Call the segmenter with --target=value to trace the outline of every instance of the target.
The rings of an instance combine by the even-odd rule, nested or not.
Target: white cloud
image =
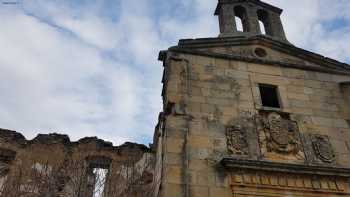
[[[43,132],[68,132],[75,139],[87,135],[95,135],[106,136],[107,132],[111,140],[118,142],[120,138],[124,139],[137,137],[140,132],[130,136],[129,131],[133,129],[132,121],[139,112],[137,109],[140,95],[139,80],[139,72],[130,70],[126,67],[103,57],[100,51],[58,30],[54,27],[42,22],[36,18],[17,11],[15,12],[1,12],[1,17],[6,21],[2,24],[3,28],[0,32],[0,43],[3,47],[0,56],[0,75],[4,83],[0,84],[1,95],[0,100],[1,118],[0,123],[2,127],[23,131],[26,136],[30,138],[34,137],[39,130]],[[110,127],[105,131],[106,125]]]

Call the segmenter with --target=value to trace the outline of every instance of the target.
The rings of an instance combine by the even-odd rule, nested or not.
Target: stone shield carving
[[[234,126],[231,126],[226,129],[227,145],[228,150],[230,154],[237,155],[248,155],[249,151],[248,148],[248,144],[247,140],[246,133],[239,124]]]
[[[282,113],[265,111],[261,111],[258,118],[259,122],[258,128],[259,134],[259,144],[262,156],[266,159],[270,159],[276,161],[304,161],[305,159],[305,153],[304,153],[298,128],[297,123],[291,120],[290,119],[288,113]]]
[[[268,151],[287,154],[296,153],[300,150],[300,142],[298,134],[297,127],[296,123],[290,120],[282,118],[280,114],[274,112],[269,114],[268,114],[264,121],[264,126],[265,132],[267,139],[267,145]]]
[[[319,159],[323,162],[328,163],[333,163],[335,160],[335,154],[333,150],[332,146],[329,140],[328,136],[318,135],[313,135],[312,138],[312,145],[315,153],[318,159]]]

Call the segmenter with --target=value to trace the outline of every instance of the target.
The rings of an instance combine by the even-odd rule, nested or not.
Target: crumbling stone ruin
[[[59,134],[39,135],[32,140],[28,141],[20,134],[14,131],[0,130],[0,176],[1,196],[7,197],[30,196],[50,196],[54,197],[63,196],[79,197],[94,196],[115,196],[126,197],[133,196],[138,197],[151,196],[153,177],[153,163],[154,161],[152,152],[147,146],[131,143],[126,143],[123,145],[116,147],[111,143],[95,138],[83,138],[76,142],[71,142],[68,136]]]
[[[58,134],[38,135],[34,140],[27,140],[20,134],[12,131],[0,130],[0,177],[1,195],[6,197],[27,196],[120,197],[259,197],[281,197],[288,196],[327,197],[350,196],[350,66],[332,59],[304,50],[293,45],[287,40],[280,17],[282,10],[259,0],[219,0],[215,13],[219,17],[220,35],[216,38],[187,39],[179,41],[178,45],[160,52],[159,60],[163,62],[164,70],[163,81],[163,112],[160,113],[151,148],[142,145],[127,143],[118,147],[97,138],[85,138],[72,143],[67,136]],[[242,29],[237,29],[240,21]]]

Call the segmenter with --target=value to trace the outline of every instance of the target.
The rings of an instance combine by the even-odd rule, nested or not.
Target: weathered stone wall
[[[104,196],[122,197],[137,196],[141,197],[148,196],[152,196],[154,159],[151,150],[143,145],[129,143],[116,147],[111,143],[95,138],[84,138],[76,142],[71,142],[68,136],[59,134],[39,135],[32,140],[27,140],[20,134],[14,131],[0,130],[0,194],[7,197],[24,196],[60,196],[92,196],[95,188],[95,193],[98,192],[95,184],[96,176],[93,171],[94,168],[104,169],[109,170],[103,185],[99,189],[104,188]]]
[[[196,197],[232,196],[233,181],[230,173],[222,167],[219,162],[224,156],[230,156],[235,148],[241,148],[239,158],[262,160],[283,163],[312,165],[333,166],[350,168],[350,129],[347,121],[350,117],[344,110],[349,105],[340,88],[340,82],[350,81],[350,77],[346,76],[282,67],[278,65],[271,66],[238,61],[170,52],[168,52],[165,62],[164,87],[163,93],[164,101],[164,119],[160,121],[164,128],[161,136],[163,145],[158,147],[158,151],[163,150],[163,176],[160,196],[173,197],[187,196]],[[264,128],[256,122],[263,118],[261,112],[271,113],[276,110],[284,116],[288,116],[288,124],[297,124],[293,129],[295,141],[289,148],[281,150],[276,147],[262,148],[266,142]],[[282,109],[272,109],[262,108],[258,86],[260,83],[278,86]],[[247,133],[246,140],[236,141],[235,147],[228,148],[228,128],[238,125]],[[321,195],[335,195],[344,191],[333,191],[329,188],[320,187]],[[310,144],[314,138],[321,141],[322,147],[326,147],[326,153],[316,151],[315,145],[320,141]],[[320,193],[316,187],[309,190],[300,189],[300,193],[315,192]],[[345,184],[348,193],[348,186],[345,179],[339,179],[339,185]],[[283,54],[276,54],[272,57],[279,56],[284,59]],[[275,148],[277,153],[270,153],[271,149]],[[298,186],[291,184],[290,189]],[[250,155],[245,155],[245,150]]]
[[[345,82],[341,84],[341,89],[344,96],[345,101],[348,103],[350,103],[350,82]],[[350,117],[350,105],[345,105],[343,109],[345,113],[348,116],[346,117]],[[350,124],[350,122],[348,119],[348,123]]]

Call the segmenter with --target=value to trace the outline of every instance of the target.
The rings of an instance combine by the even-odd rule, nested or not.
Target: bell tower
[[[247,37],[258,35],[264,35],[280,41],[288,42],[286,38],[282,23],[280,17],[283,10],[279,8],[273,6],[260,1],[261,0],[219,0],[215,13],[219,17],[220,33],[219,37],[234,37],[238,36]]]

